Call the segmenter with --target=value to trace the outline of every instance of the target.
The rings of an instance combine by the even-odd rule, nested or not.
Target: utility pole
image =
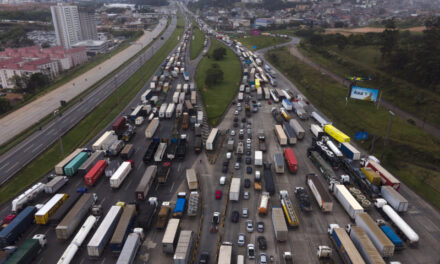
[[[58,109],[53,112],[54,118],[55,119],[58,117],[58,120],[55,120],[56,124],[58,134],[58,138],[60,147],[60,151],[63,158],[64,158],[64,153],[62,141],[62,137],[61,136],[59,123],[60,121],[60,113]]]
[[[389,136],[391,131],[392,123],[393,119],[395,115],[392,111],[389,111],[390,115],[388,124],[386,133],[386,137],[384,143],[385,146],[388,145]]]

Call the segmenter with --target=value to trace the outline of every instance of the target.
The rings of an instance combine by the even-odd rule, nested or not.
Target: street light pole
[[[388,143],[389,137],[392,125],[392,122],[395,115],[392,111],[389,111],[390,115],[388,124],[386,133],[386,137],[384,143],[385,147]]]
[[[58,117],[58,120],[55,120],[56,123],[58,135],[59,145],[60,145],[60,149],[62,157],[64,157],[64,153],[61,134],[60,132],[59,121],[60,118],[59,111],[58,109],[53,112],[53,114],[55,119]]]

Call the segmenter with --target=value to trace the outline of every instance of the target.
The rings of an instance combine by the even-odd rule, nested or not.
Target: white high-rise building
[[[51,6],[51,10],[53,22],[56,34],[57,44],[62,46],[67,49],[71,48],[71,44],[72,45],[82,40],[80,20],[77,6],[68,5],[64,5],[61,3],[55,6]]]

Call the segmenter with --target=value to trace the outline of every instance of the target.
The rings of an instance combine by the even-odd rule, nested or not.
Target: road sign
[[[364,131],[362,132],[356,132],[354,138],[356,140],[366,140],[368,137],[368,132]]]
[[[257,49],[257,46],[253,45],[255,46],[252,46],[253,49]]]

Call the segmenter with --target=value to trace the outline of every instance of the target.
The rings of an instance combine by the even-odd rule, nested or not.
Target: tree
[[[47,75],[40,73],[35,73],[31,75],[28,82],[27,83],[27,90],[31,93],[37,92],[39,90],[47,86],[50,82],[49,78]]]
[[[41,44],[41,48],[46,49],[44,48],[49,48],[50,46],[51,45],[47,42],[45,42]]]
[[[1,114],[5,113],[11,109],[12,108],[10,104],[9,100],[3,99],[5,98],[0,98],[0,112]]]
[[[391,54],[396,48],[398,44],[398,41],[399,33],[396,29],[395,21],[392,19],[384,22],[386,27],[381,36],[382,36],[382,48],[381,46],[382,59],[383,59],[387,56],[389,57]]]
[[[214,48],[213,54],[213,58],[218,61],[223,59],[226,54],[226,49],[224,47],[220,47],[215,49]]]
[[[348,40],[344,35],[340,34],[336,34],[335,39],[335,41],[339,49],[342,50],[348,45]]]
[[[10,79],[14,84],[14,89],[20,90],[24,90],[25,89],[27,85],[28,79],[27,77],[23,75],[24,76],[17,75],[13,75]]]
[[[217,84],[223,81],[223,72],[218,65],[219,64],[213,64],[212,63],[211,68],[207,69],[206,73],[205,82],[206,85],[211,86],[215,84]]]

